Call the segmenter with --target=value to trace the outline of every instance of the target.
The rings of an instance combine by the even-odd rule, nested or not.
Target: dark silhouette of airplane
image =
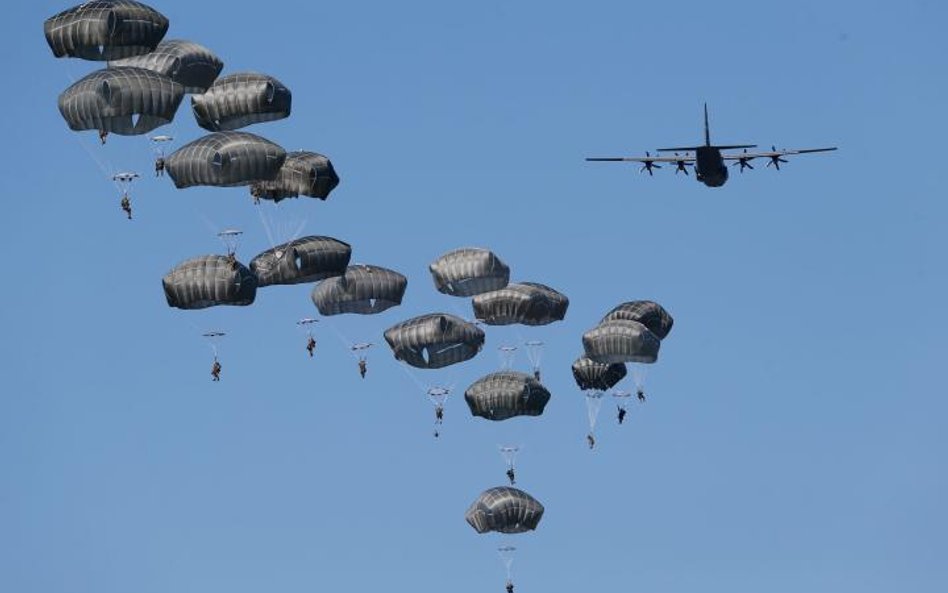
[[[719,187],[725,184],[728,178],[728,171],[725,161],[735,161],[731,166],[739,166],[742,174],[745,168],[754,169],[750,161],[757,158],[769,158],[766,167],[774,166],[775,170],[780,170],[780,164],[788,162],[783,156],[820,152],[835,151],[836,147],[804,149],[787,149],[777,150],[773,145],[771,151],[755,152],[748,152],[747,148],[756,148],[756,145],[712,145],[710,139],[707,105],[704,104],[704,115],[705,144],[701,146],[665,148],[660,149],[656,152],[674,152],[673,156],[653,156],[646,150],[646,157],[589,157],[586,161],[633,162],[643,163],[641,170],[653,175],[653,169],[662,168],[658,163],[674,163],[676,167],[675,173],[682,172],[688,175],[688,166],[694,166],[696,179],[709,187]],[[743,152],[732,154],[722,154],[721,150],[734,150],[743,148]]]

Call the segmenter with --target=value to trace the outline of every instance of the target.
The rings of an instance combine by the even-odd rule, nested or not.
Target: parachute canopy
[[[203,93],[213,84],[223,67],[223,62],[207,48],[191,41],[175,39],[162,41],[152,52],[128,58],[110,61],[109,68],[122,67],[136,67],[156,72],[165,76],[182,85],[186,93]]]
[[[395,325],[384,332],[384,337],[392,349],[396,359],[418,368],[432,369],[444,367],[471,359],[479,352],[484,343],[485,333],[475,325],[456,316],[444,313],[434,313],[413,318]]]
[[[531,375],[514,371],[501,371],[486,375],[473,383],[465,392],[465,399],[471,410],[472,415],[498,421],[518,416],[540,416],[551,396],[549,391]]]
[[[295,151],[287,154],[286,160],[275,178],[271,181],[262,181],[252,184],[250,190],[253,197],[271,200],[278,202],[283,199],[303,195],[326,200],[333,189],[338,185],[340,180],[330,160],[325,156],[314,152],[302,151]]]
[[[166,298],[169,306],[184,309],[200,309],[218,305],[246,306],[254,302],[257,285],[256,278],[248,268],[228,256],[214,255],[206,255],[187,260],[177,266],[163,278],[162,282]]]
[[[627,375],[627,369],[623,363],[604,364],[596,362],[584,355],[578,358],[572,365],[572,372],[578,387],[582,390],[591,390],[604,391],[610,389],[620,382]]]
[[[256,123],[271,121],[289,117],[291,108],[291,91],[274,77],[256,72],[243,72],[224,76],[218,79],[202,94],[191,96],[192,110],[199,126],[210,131],[224,131],[235,130]]]
[[[657,359],[661,342],[648,328],[639,322],[620,319],[614,319],[603,323],[583,335],[583,340],[586,356],[596,362],[607,364],[627,362],[654,363]]]
[[[464,248],[451,251],[443,255],[429,265],[437,291],[454,296],[467,297],[503,288],[508,285],[510,271],[508,266],[490,250],[479,248]]]
[[[184,94],[184,87],[167,77],[155,72],[138,68],[125,67],[104,69],[93,72],[68,87],[58,98],[58,108],[71,130],[99,130],[124,135],[144,134],[172,121]]]
[[[150,6],[130,0],[98,0],[81,4],[50,17],[44,23],[45,37],[55,57],[76,57],[96,61],[113,60],[148,53],[155,49],[166,33],[169,25],[168,19]]]
[[[120,183],[130,183],[136,179],[140,177],[138,173],[132,172],[121,172],[113,175],[112,177],[113,181]]]
[[[399,273],[383,267],[361,264],[348,267],[343,275],[324,280],[315,286],[311,294],[312,300],[321,314],[327,316],[345,313],[368,314],[379,313],[400,304],[407,286],[407,278]]]
[[[510,534],[521,533],[536,529],[544,513],[544,508],[542,504],[526,492],[512,487],[496,487],[484,491],[465,513],[465,519],[479,534],[493,531]]]
[[[286,285],[313,282],[336,276],[340,276],[345,273],[351,256],[351,248],[349,244],[330,237],[320,236],[306,236],[277,246],[258,254],[250,263],[250,269],[255,273],[260,287],[276,284]]]
[[[476,318],[490,325],[520,324],[533,326],[544,325],[564,319],[570,301],[566,296],[543,284],[528,282],[508,284],[505,288],[476,295],[473,300],[474,313]]]
[[[614,308],[602,319],[600,323],[617,319],[636,321],[644,325],[662,341],[668,334],[673,327],[673,317],[660,305],[652,301],[642,300],[622,303]]]
[[[227,187],[232,186],[247,185],[259,180],[272,179],[276,176],[286,157],[285,150],[278,145],[257,135],[243,132],[219,132],[206,135],[179,148],[166,159],[166,168],[178,189],[201,185]]]

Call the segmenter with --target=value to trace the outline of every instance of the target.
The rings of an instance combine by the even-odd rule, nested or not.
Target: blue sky
[[[629,2],[330,3],[166,2],[153,4],[172,21],[168,36],[202,42],[225,60],[225,73],[256,69],[276,76],[294,92],[291,118],[248,128],[290,149],[305,148],[329,154],[343,181],[327,202],[297,200],[256,208],[244,188],[175,190],[170,180],[150,177],[152,155],[146,139],[113,137],[101,148],[93,133],[70,133],[55,107],[57,94],[97,65],[53,58],[42,37],[41,22],[69,5],[43,1],[8,8],[1,36],[9,89],[3,94],[6,285],[2,297],[0,432],[0,590],[23,593],[380,590],[502,592],[504,570],[493,549],[508,541],[519,548],[513,567],[518,592],[840,592],[941,591],[948,582],[944,399],[946,217],[941,149],[945,136],[944,7],[936,2],[659,3],[635,7]],[[410,277],[404,305],[374,317],[336,317],[319,324],[317,359],[308,359],[295,320],[316,314],[306,286],[262,288],[251,308],[186,312],[167,308],[159,280],[177,261],[220,250],[216,229],[242,228],[241,261],[272,245],[267,233],[305,223],[304,234],[328,234],[353,244],[353,260],[395,268]],[[469,302],[436,293],[426,266],[444,251],[467,245],[490,247],[511,266],[513,279],[546,282],[572,298],[566,321],[542,328],[488,328],[486,350],[469,363],[430,373],[398,366],[380,337],[395,322],[433,310],[468,315]],[[677,320],[647,381],[651,399],[617,427],[610,401],[603,409],[596,452],[585,449],[585,409],[568,367],[581,350],[580,335],[618,302],[644,298],[660,301]],[[794,147],[839,145],[837,153],[795,157],[779,173],[758,167],[715,191],[664,169],[650,179],[629,165],[585,163],[583,156],[624,154],[701,141],[701,103],[709,103],[713,141]],[[498,367],[497,346],[526,339],[545,340],[544,381],[554,395],[544,416],[495,424],[470,416],[460,394],[472,381]],[[519,484],[547,506],[537,532],[506,539],[473,533],[462,514],[481,491],[504,482],[500,443],[520,443]],[[134,189],[135,221],[124,220],[106,172],[121,168],[146,173]],[[441,439],[431,438],[432,411],[419,384],[454,384]],[[221,327],[222,382],[209,381],[211,353],[199,333]],[[367,380],[361,381],[345,341],[374,341]],[[201,134],[185,104],[166,131],[187,142]]]

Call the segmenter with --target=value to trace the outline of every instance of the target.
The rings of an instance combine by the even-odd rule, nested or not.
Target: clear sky
[[[275,75],[294,92],[291,118],[247,128],[290,149],[306,148],[329,155],[343,180],[327,202],[303,199],[255,207],[245,188],[175,190],[170,180],[151,177],[152,152],[145,138],[113,137],[101,148],[93,132],[71,133],[55,108],[57,95],[97,64],[53,58],[42,35],[42,21],[70,5],[46,1],[8,5],[1,24],[6,88],[2,96],[5,284],[2,299],[0,430],[0,590],[21,593],[149,593],[383,591],[502,593],[504,572],[494,548],[508,541],[519,548],[513,567],[518,592],[943,592],[948,582],[945,361],[948,287],[944,157],[948,10],[939,2],[345,2],[155,2],[172,23],[167,37],[201,42],[223,58],[226,73],[253,69]],[[330,235],[353,244],[353,261],[393,267],[410,277],[404,305],[374,317],[339,316],[319,323],[317,358],[309,360],[295,320],[316,315],[307,286],[261,288],[252,307],[185,312],[167,307],[160,278],[181,259],[222,250],[214,232],[232,226],[245,232],[238,254],[244,263],[304,222],[303,233]],[[380,333],[398,320],[433,311],[470,315],[469,302],[436,293],[426,266],[445,250],[471,245],[491,248],[511,266],[513,279],[548,283],[572,299],[566,321],[541,328],[488,328],[485,350],[471,362],[437,372],[411,371],[395,362]],[[649,298],[663,303],[677,321],[648,377],[649,400],[618,427],[611,401],[602,408],[597,451],[585,449],[585,406],[569,372],[583,333],[619,301]],[[663,168],[651,180],[631,165],[583,162],[584,156],[629,154],[700,141],[702,102],[710,106],[712,141],[793,148],[838,145],[839,152],[793,158],[779,173],[761,166],[712,190]],[[498,367],[497,346],[526,339],[545,340],[544,382],[554,394],[544,416],[495,424],[470,416],[461,394],[472,381]],[[517,483],[547,506],[537,532],[507,539],[474,533],[462,516],[481,490],[504,483],[501,443],[521,444]],[[133,191],[134,221],[124,220],[107,172],[128,169],[145,174]],[[432,438],[432,409],[419,384],[454,384],[441,439]],[[210,382],[211,352],[199,333],[220,327],[229,333],[221,342],[222,381]],[[184,142],[200,136],[185,99],[169,132]],[[363,382],[345,341],[375,341]]]

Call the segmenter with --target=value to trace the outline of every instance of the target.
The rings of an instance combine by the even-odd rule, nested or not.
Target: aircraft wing
[[[635,157],[587,157],[585,161],[614,162],[630,162],[653,163],[676,163],[680,161],[686,163],[693,163],[696,157],[689,155],[682,156],[657,156]]]
[[[730,154],[725,154],[721,157],[726,160],[742,160],[747,161],[756,158],[764,158],[777,159],[781,157],[809,153],[835,151],[838,147],[829,147],[825,148],[799,149],[783,149],[779,150],[773,149],[770,151],[750,152],[744,151],[742,153]]]

